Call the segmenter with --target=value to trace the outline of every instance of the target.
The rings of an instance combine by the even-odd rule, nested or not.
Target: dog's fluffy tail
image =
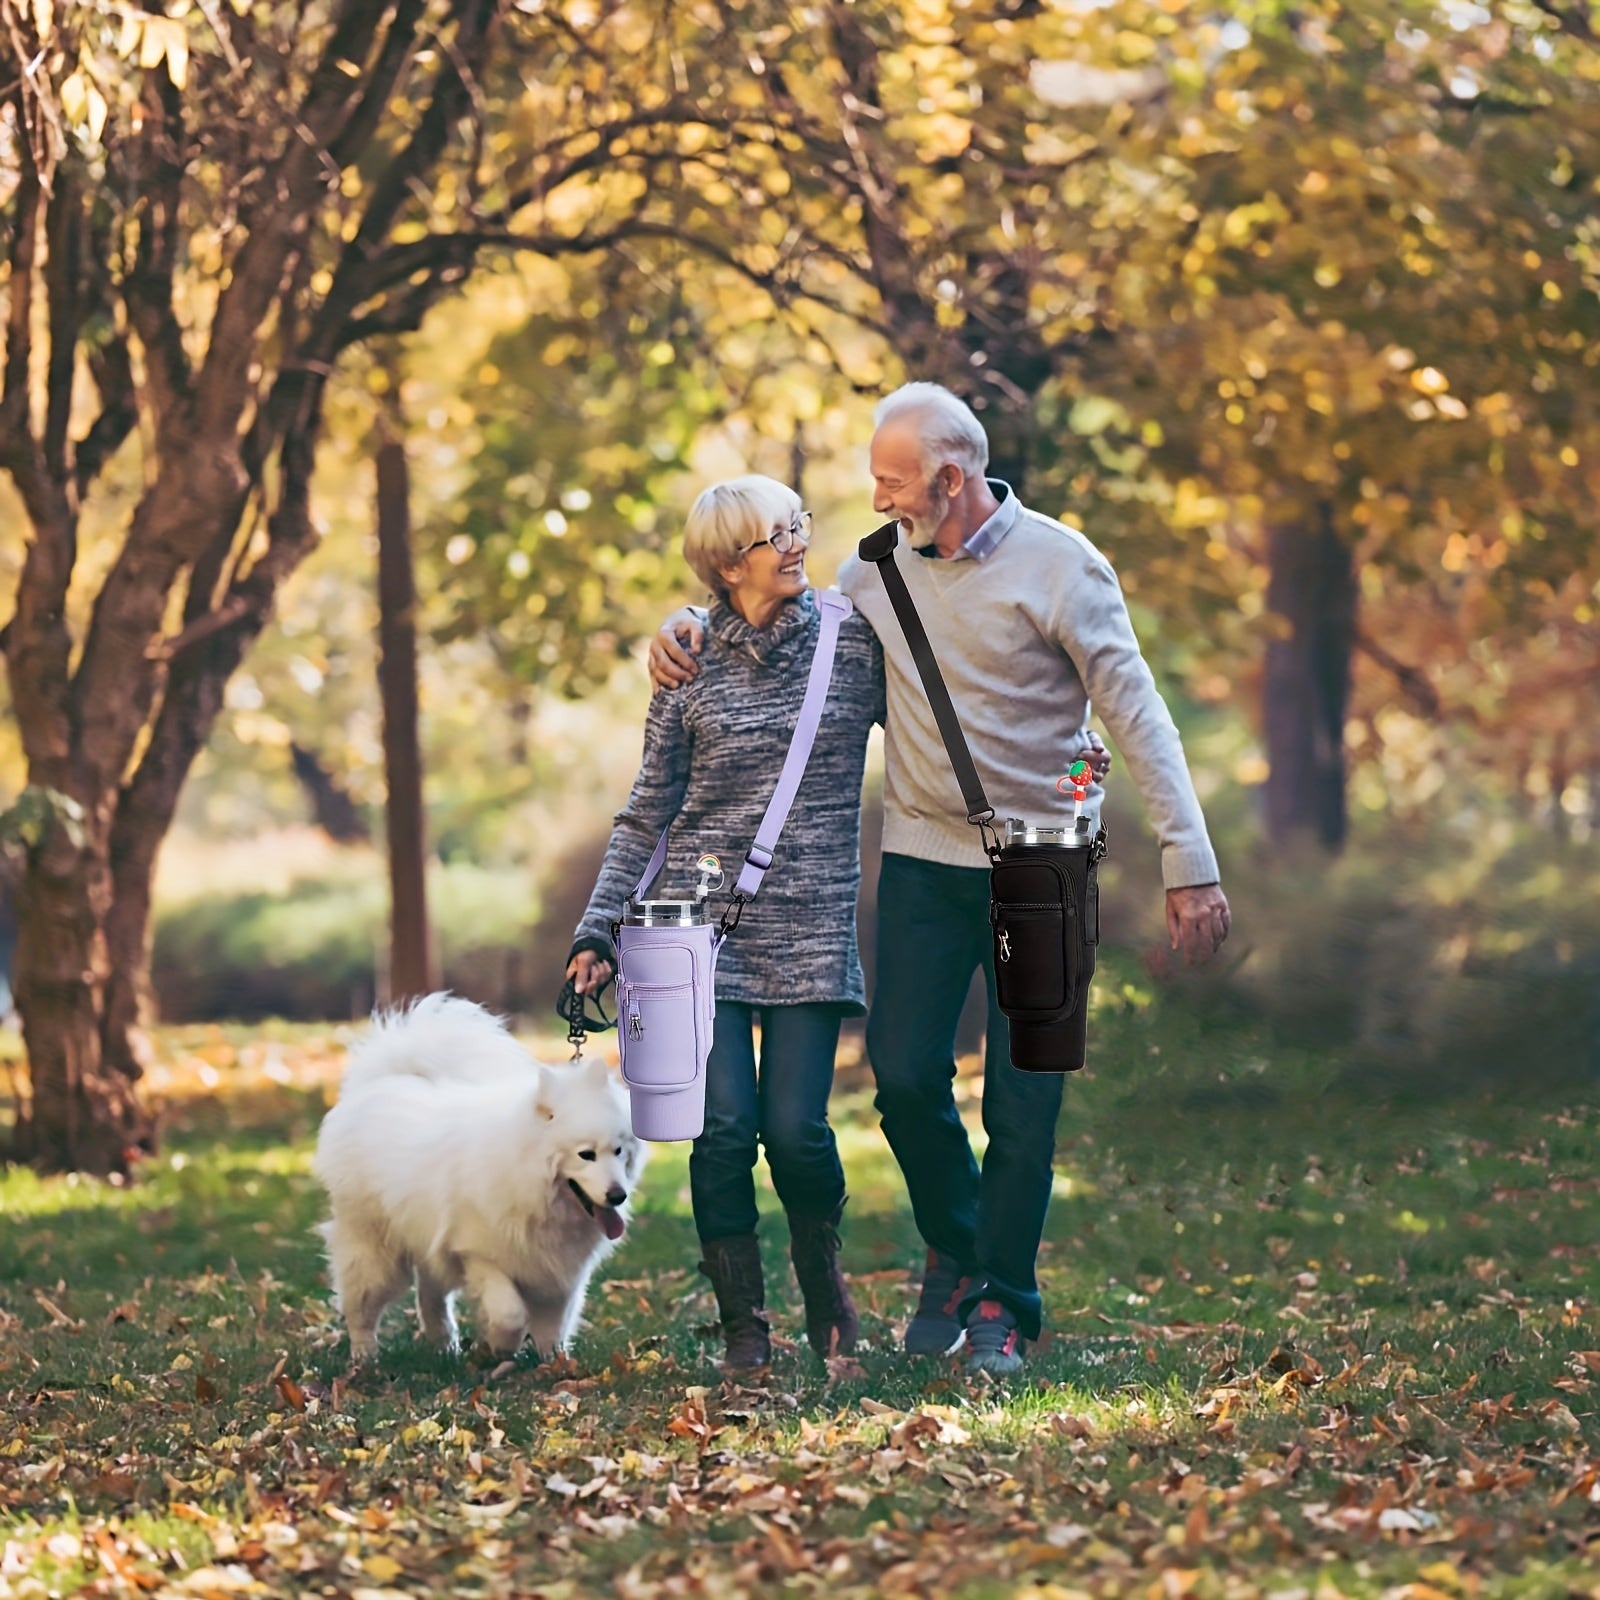
[[[341,1088],[341,1098],[348,1099],[397,1076],[439,1081],[483,1080],[510,1075],[526,1077],[539,1071],[538,1064],[509,1033],[503,1021],[473,1002],[445,993],[434,993],[410,1005],[375,1014],[371,1031],[352,1048]]]

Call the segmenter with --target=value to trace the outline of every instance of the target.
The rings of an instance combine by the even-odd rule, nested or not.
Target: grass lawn
[[[921,1250],[858,1070],[844,1073],[836,1114],[851,1182],[846,1248],[868,1335],[859,1373],[827,1374],[805,1348],[780,1214],[768,1194],[765,1243],[782,1352],[764,1385],[723,1387],[712,1364],[714,1306],[694,1267],[684,1148],[659,1147],[642,1191],[638,1220],[596,1291],[574,1361],[492,1373],[414,1345],[409,1314],[391,1313],[381,1371],[351,1381],[311,1229],[320,1207],[307,1171],[315,1127],[338,1071],[339,1039],[302,1030],[168,1033],[156,1084],[170,1106],[166,1149],[133,1188],[0,1174],[0,1596],[102,1593],[526,1596],[793,1593],[1312,1600],[1600,1594],[1600,1442],[1592,1385],[1600,1371],[1600,1176],[1595,1108],[1533,1091],[1388,1105],[1345,1085],[1336,1059],[1290,1054],[1146,995],[1113,964],[1099,998],[1094,1072],[1069,1081],[1042,1274],[1050,1330],[1016,1385],[969,1382],[952,1362],[907,1363],[896,1351]]]

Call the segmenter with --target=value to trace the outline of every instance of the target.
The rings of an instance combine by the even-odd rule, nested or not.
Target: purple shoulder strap
[[[837,589],[814,591],[821,616],[821,628],[798,721],[775,789],[748,853],[733,893],[741,899],[753,898],[773,860],[777,842],[799,788],[817,734],[829,690],[840,625],[853,610],[852,602]],[[669,826],[661,834],[632,897],[641,900],[665,864]]]
[[[641,877],[633,892],[632,897],[636,901],[644,898],[647,887],[652,884],[664,866],[667,850],[668,835],[671,823],[662,831]]]

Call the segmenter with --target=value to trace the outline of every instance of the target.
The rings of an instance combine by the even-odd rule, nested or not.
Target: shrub
[[[166,1021],[258,1020],[272,1015],[305,1020],[363,1017],[386,992],[388,894],[385,880],[367,870],[296,880],[285,893],[251,891],[198,895],[157,912],[152,976],[161,1015]],[[531,1010],[535,1002],[532,930],[538,920],[539,898],[526,874],[466,864],[435,865],[429,875],[429,901],[440,983],[500,1011]]]

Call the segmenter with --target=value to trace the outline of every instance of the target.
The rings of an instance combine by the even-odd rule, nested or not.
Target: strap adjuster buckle
[[[745,857],[745,862],[759,871],[765,872],[771,868],[774,857],[773,852],[756,843],[752,844]]]

